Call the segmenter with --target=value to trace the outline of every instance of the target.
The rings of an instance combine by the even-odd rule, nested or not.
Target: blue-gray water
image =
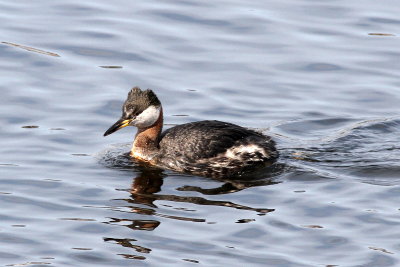
[[[400,92],[400,25],[398,1],[310,1],[132,1],[2,1],[0,5],[0,42],[0,86],[0,265],[8,266],[226,266],[400,266],[400,118],[399,114]],[[204,119],[218,119],[262,130],[275,138],[282,155],[275,172],[265,173],[265,178],[252,181],[221,181],[151,169],[128,162],[123,153],[127,151],[136,130],[126,128],[106,138],[101,135],[120,115],[120,107],[129,89],[136,85],[155,90],[163,103],[166,126]],[[29,51],[28,47],[50,52]]]

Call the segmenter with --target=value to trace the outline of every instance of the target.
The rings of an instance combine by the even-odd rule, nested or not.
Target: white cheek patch
[[[139,128],[145,128],[153,125],[158,119],[160,115],[161,109],[161,107],[151,106],[146,109],[133,120],[130,125],[135,126]]]

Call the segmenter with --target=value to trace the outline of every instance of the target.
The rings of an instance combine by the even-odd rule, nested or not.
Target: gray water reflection
[[[158,194],[162,189],[163,182],[168,176],[165,171],[131,159],[127,153],[121,153],[121,148],[127,146],[119,146],[111,150],[105,151],[100,161],[108,167],[122,170],[127,169],[135,170],[138,174],[133,180],[132,185],[130,189],[122,190],[130,193],[130,197],[123,199],[114,199],[120,204],[110,207],[113,211],[120,212],[120,217],[111,217],[107,224],[124,226],[132,230],[152,231],[161,225],[163,219],[182,221],[196,223],[201,223],[214,224],[206,217],[202,218],[185,216],[178,216],[171,214],[158,212],[159,207],[155,202],[161,202],[163,206],[169,207],[177,211],[192,212],[196,211],[196,206],[211,206],[242,210],[255,212],[258,216],[262,216],[274,211],[274,209],[266,208],[259,208],[237,204],[231,201],[211,200],[206,197],[190,196],[186,196],[174,194]],[[263,178],[257,177],[251,178],[246,176],[241,180],[233,180],[225,178],[220,178],[221,185],[213,188],[203,188],[199,186],[194,186],[186,185],[176,188],[177,192],[197,192],[203,195],[218,195],[231,194],[250,187],[272,185],[279,183],[273,179],[284,171],[286,165],[278,164],[263,170]],[[148,254],[152,252],[151,248],[136,245],[138,239],[105,237],[104,241],[120,245],[126,248],[130,248],[136,252],[135,254],[118,254],[127,259],[145,260],[146,256],[142,254]],[[128,219],[124,217],[128,213],[147,216],[146,219]],[[186,208],[176,207],[181,203],[189,203],[193,208]],[[254,221],[254,219],[239,219],[236,223],[248,223]],[[147,217],[154,218],[150,220]]]
[[[132,199],[127,202],[138,203],[154,206],[153,202],[157,200],[161,200],[175,202],[184,202],[199,205],[210,205],[255,211],[261,214],[264,214],[273,211],[273,209],[262,209],[249,207],[225,201],[216,201],[208,200],[202,197],[190,197],[174,195],[167,195],[153,194],[161,191],[162,177],[159,173],[152,172],[152,173],[145,172],[135,178],[130,192],[132,193]],[[210,188],[204,189],[200,187],[184,186],[176,189],[179,191],[192,191],[199,192],[203,194],[212,195],[232,193],[252,186],[256,186],[276,184],[275,182],[268,180],[259,181],[255,183],[250,182],[230,181],[225,180],[223,185],[216,188]],[[205,219],[201,220],[205,222]]]

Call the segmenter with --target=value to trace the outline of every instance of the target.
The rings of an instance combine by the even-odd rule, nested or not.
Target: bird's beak
[[[121,118],[108,129],[104,134],[104,136],[110,135],[111,134],[122,128],[123,128],[129,125],[132,120],[130,119],[123,119]]]

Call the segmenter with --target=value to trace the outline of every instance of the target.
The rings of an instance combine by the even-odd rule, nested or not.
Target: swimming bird
[[[163,109],[160,101],[154,92],[150,89],[142,90],[138,87],[134,87],[130,91],[127,98],[122,107],[122,117],[103,134],[106,136],[126,126],[134,126],[138,129],[131,148],[130,156],[137,159],[159,167],[169,169],[180,172],[191,173],[204,176],[238,176],[271,164],[277,159],[279,155],[274,142],[270,137],[258,132],[231,123],[214,120],[207,120],[188,123],[175,126],[163,132]]]

